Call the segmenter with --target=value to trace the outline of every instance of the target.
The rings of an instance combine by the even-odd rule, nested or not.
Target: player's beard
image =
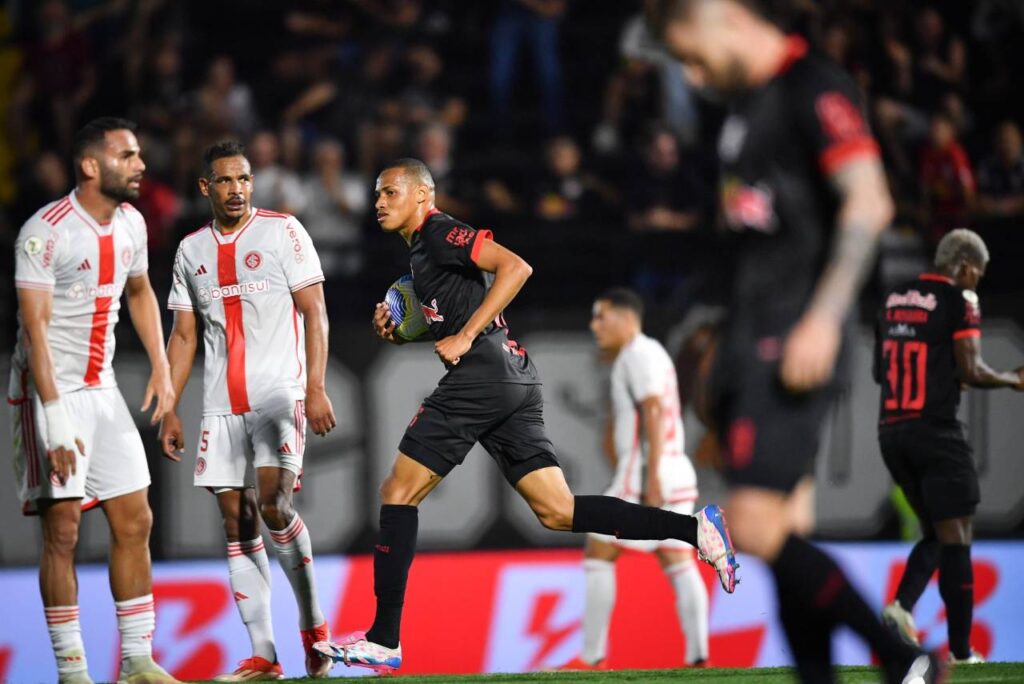
[[[100,189],[101,194],[118,202],[124,202],[138,199],[140,193],[139,190],[131,188],[128,183],[136,177],[130,177],[126,179],[120,179],[116,182],[112,181],[107,174],[101,174]]]

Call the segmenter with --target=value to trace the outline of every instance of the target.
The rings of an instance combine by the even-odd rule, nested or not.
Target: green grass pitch
[[[441,684],[467,682],[529,682],[546,683],[579,682],[589,684],[607,684],[622,682],[655,683],[702,682],[717,684],[736,682],[743,684],[789,684],[796,681],[791,668],[762,668],[740,669],[710,668],[706,669],[589,672],[585,673],[543,673],[521,674],[405,676],[397,676],[395,684]],[[981,683],[1024,682],[1024,663],[990,663],[952,668],[949,680],[953,684],[974,682]],[[875,683],[879,681],[878,671],[868,667],[841,667],[839,681],[845,684]],[[309,679],[288,679],[284,682],[309,682]]]

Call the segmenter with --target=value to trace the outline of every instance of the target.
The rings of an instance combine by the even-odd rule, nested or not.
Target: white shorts
[[[146,488],[151,482],[145,450],[134,420],[118,388],[82,389],[61,396],[76,433],[84,445],[85,455],[77,454],[76,473],[63,486],[51,471],[47,456],[46,423],[41,400],[32,390],[19,400],[9,400],[15,475],[19,497],[26,515],[38,514],[37,501],[41,499],[82,498],[82,510],[88,510],[103,501]]]
[[[671,512],[688,515],[692,514],[698,494],[695,472],[691,463],[684,454],[663,456],[659,463],[659,472],[662,489],[662,497],[666,504],[660,508]],[[620,459],[612,485],[603,494],[635,503],[640,503],[642,489],[641,485],[642,465],[638,460],[632,462],[628,459]],[[641,552],[653,552],[659,549],[675,550],[693,548],[688,544],[680,540],[625,540],[609,535],[589,533],[595,540],[613,544],[620,547]]]
[[[246,413],[234,415],[208,415],[203,417],[197,445],[194,486],[218,490],[251,486],[254,482],[253,469],[263,467],[283,468],[301,476],[305,439],[305,424],[304,401],[289,395],[283,395],[278,399],[273,399]]]

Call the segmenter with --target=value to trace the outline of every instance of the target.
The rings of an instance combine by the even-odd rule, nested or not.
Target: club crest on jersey
[[[261,254],[257,251],[250,251],[245,256],[243,260],[244,265],[250,270],[253,271],[257,270],[262,264],[262,259]]]
[[[132,256],[132,251],[129,247],[125,247],[121,253],[121,260],[124,267],[128,267],[130,265]]]
[[[439,313],[436,297],[431,302],[429,306],[421,302],[421,309],[424,316],[428,323],[440,322],[444,322],[444,316]]]
[[[765,233],[775,232],[776,224],[774,210],[774,193],[768,188],[761,185],[748,185],[735,178],[729,178],[722,184],[721,197],[723,210],[729,226],[735,230],[740,230],[746,228]]]
[[[207,465],[206,461],[203,457],[199,457],[196,462],[195,471],[195,475],[201,475],[205,472]]]

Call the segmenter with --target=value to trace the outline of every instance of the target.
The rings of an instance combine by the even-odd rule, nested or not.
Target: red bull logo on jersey
[[[775,230],[774,193],[766,187],[745,185],[736,178],[726,180],[722,187],[721,198],[723,210],[728,224],[735,229],[747,228],[767,233]]]
[[[95,286],[85,284],[81,282],[76,282],[70,286],[66,292],[66,296],[70,299],[75,300],[105,298],[120,298],[120,286],[115,283],[106,284]]]
[[[440,322],[444,322],[444,316],[439,313],[436,297],[431,302],[430,306],[421,303],[421,309],[424,316],[428,323]]]
[[[256,281],[248,281],[230,285],[206,287],[199,288],[198,293],[199,300],[203,303],[208,303],[212,301],[235,296],[260,294],[269,291],[269,282],[266,278]]]
[[[893,293],[888,296],[886,303],[886,308],[907,307],[921,308],[930,311],[934,311],[937,305],[937,300],[934,294],[923,295],[917,290],[910,290],[904,294],[897,293]]]

